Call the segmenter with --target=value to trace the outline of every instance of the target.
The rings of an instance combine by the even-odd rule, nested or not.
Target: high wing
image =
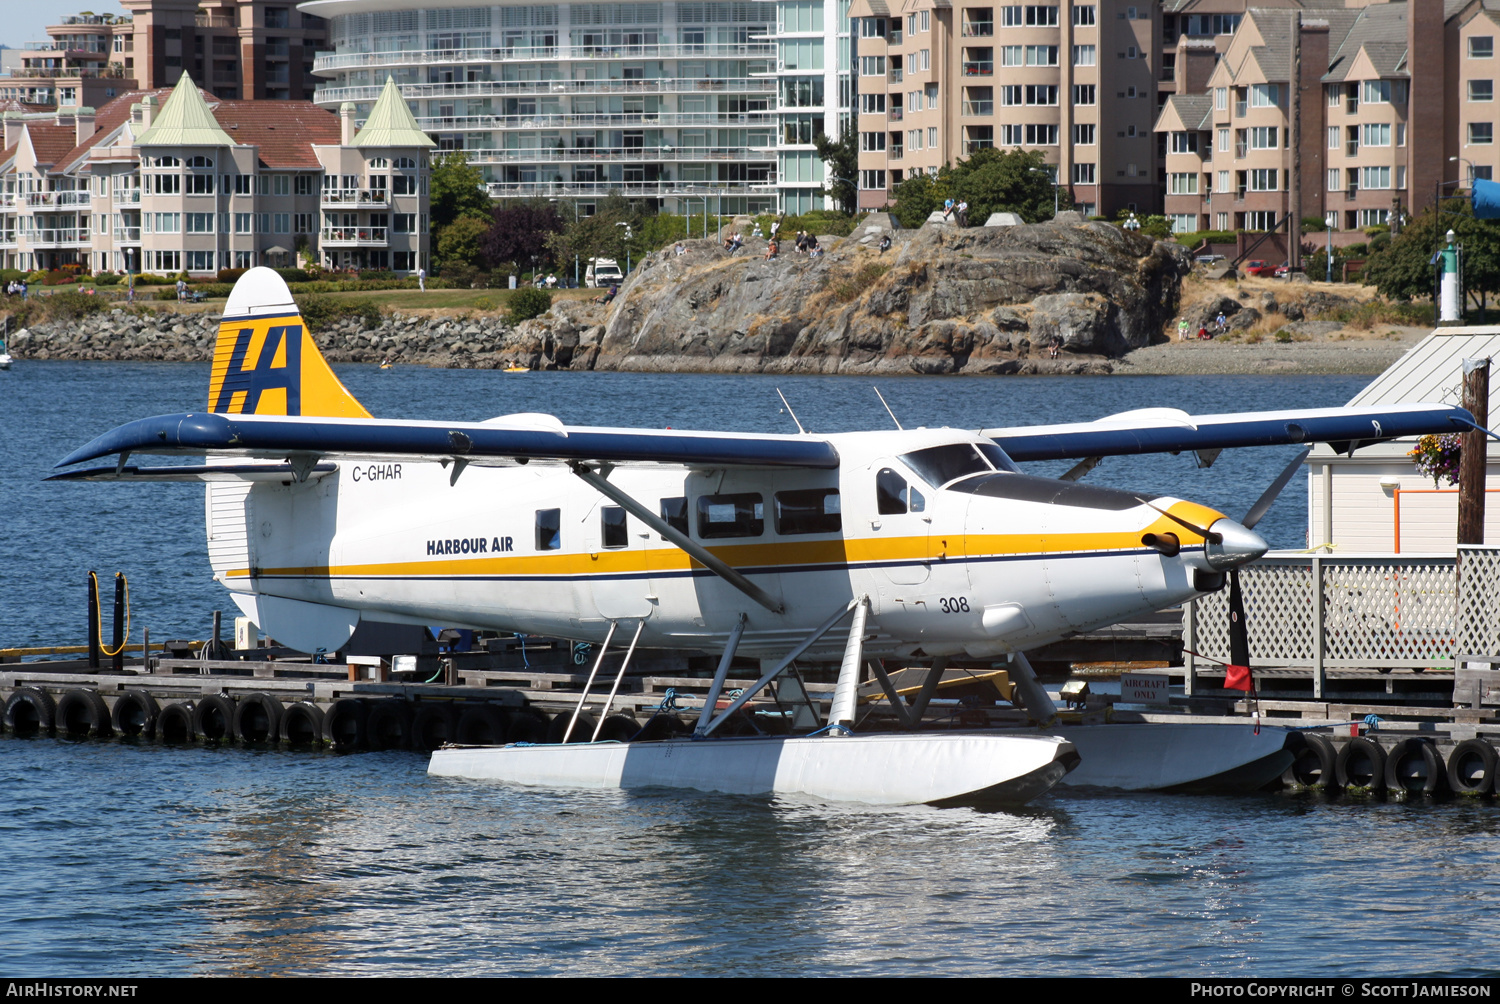
[[[840,458],[831,443],[811,437],[569,427],[548,416],[514,416],[519,422],[502,419],[479,423],[196,413],[157,416],[128,423],[99,437],[65,457],[57,466],[64,467],[107,456],[154,455],[208,455],[259,459],[460,460],[483,466],[526,462],[533,460],[670,463],[698,467],[750,466],[837,469]],[[152,476],[157,468],[140,468],[137,476]],[[248,467],[257,476],[267,468]]]
[[[1178,409],[1154,408],[1127,412],[1084,423],[982,429],[980,433],[996,442],[1016,461],[1054,460],[1165,452],[1171,453],[1269,445],[1327,443],[1345,454],[1370,443],[1415,435],[1466,431],[1472,427],[1473,415],[1461,408],[1431,403],[1377,407],[1353,407],[1237,413],[1194,416]]]

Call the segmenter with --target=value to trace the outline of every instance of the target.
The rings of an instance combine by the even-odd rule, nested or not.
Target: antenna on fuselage
[[[806,434],[806,430],[802,425],[782,392],[777,387],[777,393],[783,405],[783,409],[793,420],[797,427],[800,434]]]
[[[872,385],[872,388],[899,431],[904,431],[904,428],[896,417],[893,411],[877,387]]]

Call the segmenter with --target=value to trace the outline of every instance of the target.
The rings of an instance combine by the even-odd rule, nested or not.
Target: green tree
[[[1463,245],[1462,276],[1465,289],[1472,303],[1484,310],[1490,295],[1500,293],[1500,223],[1473,218],[1471,205],[1465,200],[1444,200],[1441,212],[1432,206],[1404,226],[1399,234],[1377,249],[1371,240],[1372,252],[1362,273],[1363,282],[1373,285],[1386,297],[1402,301],[1433,296],[1436,275],[1431,257],[1446,243],[1446,230],[1454,230],[1456,243]]]
[[[436,256],[440,265],[462,265],[481,269],[486,263],[483,247],[485,238],[490,230],[490,224],[487,220],[474,216],[462,216],[442,228],[436,239]]]
[[[432,230],[437,231],[463,216],[475,216],[489,221],[493,204],[486,193],[482,172],[470,163],[461,151],[450,151],[433,166],[430,179],[430,215]]]
[[[896,198],[895,214],[904,227],[919,227],[933,211],[941,209],[948,198],[969,203],[968,218],[971,225],[981,225],[994,212],[1014,212],[1028,223],[1052,218],[1054,198],[1051,169],[1040,152],[982,148],[966,159],[940,169],[936,176],[919,174],[898,184],[894,191]],[[1058,208],[1070,208],[1071,200],[1065,189],[1057,192]]]
[[[827,163],[831,177],[826,189],[844,213],[851,216],[858,212],[858,191],[854,181],[858,176],[858,157],[857,134],[852,130],[847,130],[842,139],[835,141],[821,133],[814,137],[814,143],[819,157]]]
[[[589,258],[612,258],[625,265],[628,249],[634,259],[645,247],[635,244],[648,216],[643,207],[624,198],[617,193],[612,193],[597,205],[594,215],[568,223],[562,231],[548,236],[546,246],[561,266],[565,267],[576,259],[586,264]],[[631,235],[631,242],[627,245],[627,234]]]

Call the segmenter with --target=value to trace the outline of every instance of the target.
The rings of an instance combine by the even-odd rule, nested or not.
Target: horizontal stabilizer
[[[46,479],[50,481],[163,482],[285,482],[295,480],[315,480],[335,471],[337,466],[329,461],[317,464],[300,477],[290,464],[249,464],[142,467],[129,465],[119,468],[113,466],[78,470],[54,475]]]
[[[61,460],[59,467],[124,453],[161,455],[208,454],[267,459],[285,459],[296,456],[336,459],[463,459],[474,464],[537,460],[671,463],[702,467],[744,466],[837,469],[840,456],[831,444],[809,437],[569,427],[560,432],[529,421],[513,426],[487,423],[458,423],[200,413],[157,416],[132,422],[104,434]]]
[[[1377,407],[1310,409],[1195,416],[1173,409],[1151,409],[1107,417],[1093,422],[980,430],[1016,461],[1033,461],[1290,444],[1333,443],[1342,453],[1373,442],[1418,435],[1465,431],[1472,417],[1465,409],[1444,405],[1414,404]]]

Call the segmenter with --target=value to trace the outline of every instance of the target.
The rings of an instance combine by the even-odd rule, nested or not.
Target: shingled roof
[[[236,144],[258,146],[261,165],[270,168],[297,168],[316,169],[320,167],[311,145],[337,145],[340,139],[340,126],[336,116],[308,101],[280,100],[225,100],[217,103],[213,110],[217,122]]]

